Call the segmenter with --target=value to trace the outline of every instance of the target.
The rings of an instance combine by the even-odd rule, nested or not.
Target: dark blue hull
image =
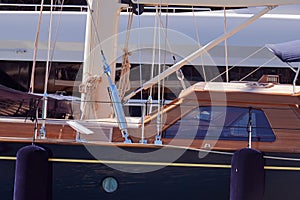
[[[52,174],[52,194],[51,199],[55,200],[62,199],[67,199],[78,200],[87,199],[91,200],[96,199],[141,199],[145,200],[176,199],[199,199],[228,200],[230,192],[230,170],[231,154],[210,153],[200,159],[198,151],[190,150],[182,151],[175,148],[167,148],[163,150],[169,154],[177,154],[179,152],[184,154],[171,165],[163,167],[165,164],[161,157],[156,159],[150,158],[139,162],[132,156],[126,156],[126,152],[137,153],[146,153],[159,149],[154,147],[123,147],[123,154],[115,157],[109,157],[104,155],[102,160],[105,164],[97,161],[84,145],[78,144],[43,144],[42,146],[51,152],[51,158],[56,158],[51,160]],[[266,159],[266,166],[271,167],[266,172],[266,184],[265,199],[268,200],[295,200],[300,198],[299,182],[300,174],[300,164],[296,161],[287,161]],[[0,146],[1,157],[0,164],[0,184],[1,182],[0,193],[1,199],[9,200],[13,198],[15,169],[16,163],[14,159],[17,151],[28,143],[2,142]],[[109,176],[114,177],[118,183],[118,189],[112,193],[105,192],[102,186],[103,179]],[[103,153],[113,151],[113,146],[98,145],[91,147],[99,150]],[[298,154],[281,155],[277,154],[276,156],[300,157]],[[149,172],[140,173],[144,168]],[[280,166],[283,167],[294,167],[292,168],[276,168]],[[161,169],[157,169],[158,165]]]

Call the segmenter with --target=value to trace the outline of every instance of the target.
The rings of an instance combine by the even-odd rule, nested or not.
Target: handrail
[[[1,6],[2,7],[8,7],[17,8],[12,10],[19,10],[21,9],[17,9],[21,7],[25,8],[34,8],[31,10],[23,10],[26,11],[38,11],[40,6],[42,5],[38,4],[22,4],[4,3],[0,3],[0,10],[2,10]],[[61,8],[61,7],[69,9],[75,9],[82,12],[88,11],[86,10],[88,9],[87,5],[52,5],[54,9],[55,8]],[[43,7],[45,8],[49,8],[52,6],[49,4],[44,4]],[[9,10],[11,11],[10,9],[6,9]]]
[[[212,11],[212,9],[208,7],[183,7],[185,6],[180,7],[168,6],[169,7],[164,6],[163,7],[159,7],[159,9],[163,11],[167,11],[171,13],[175,13],[179,11],[182,12],[189,12],[196,11],[194,12],[203,11]],[[153,6],[148,6],[144,7],[144,12],[151,11],[155,9]],[[130,5],[129,7],[123,8],[123,11],[129,12],[132,8]]]
[[[293,82],[293,93],[295,94],[297,92],[296,89],[296,82],[299,75],[300,70],[300,66],[299,66],[296,72]]]
[[[178,7],[171,6],[165,7],[167,6],[163,6],[158,8],[161,10],[170,10],[174,12],[179,11],[177,10],[186,11],[212,11],[212,9],[208,7],[185,7],[181,6],[183,7],[178,6]],[[155,8],[153,7],[149,7],[147,6],[143,8],[146,10],[152,10]]]

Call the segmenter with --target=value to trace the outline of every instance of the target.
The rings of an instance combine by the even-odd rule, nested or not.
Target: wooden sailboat
[[[147,112],[151,100],[140,101],[141,117],[126,117],[114,80],[114,59],[116,42],[114,38],[98,46],[117,31],[117,23],[107,23],[107,18],[116,21],[121,8],[129,6],[126,2],[106,1],[91,1],[89,5],[91,10],[87,27],[88,33],[85,51],[86,61],[84,65],[81,104],[82,120],[56,119],[46,119],[47,138],[35,138],[34,131],[42,126],[37,118],[36,123],[8,117],[0,119],[0,164],[1,168],[0,181],[5,184],[0,188],[1,195],[6,199],[12,199],[14,188],[16,155],[19,149],[32,143],[49,151],[49,162],[51,166],[51,190],[48,198],[57,199],[69,198],[76,199],[122,199],[139,197],[145,199],[197,199],[201,198],[212,199],[228,199],[230,195],[230,171],[232,155],[237,150],[248,147],[263,151],[265,164],[265,186],[264,199],[296,199],[300,194],[297,186],[300,167],[300,153],[298,133],[300,129],[300,87],[295,85],[281,85],[277,76],[265,75],[256,82],[199,82],[181,91],[177,98],[162,104],[161,99],[157,99],[157,109]],[[124,101],[130,103],[130,98],[156,84],[188,63],[254,21],[277,5],[300,4],[295,0],[278,0],[263,2],[254,0],[250,2],[230,1],[226,2],[226,7],[267,6],[243,24],[219,37],[187,56],[125,96]],[[128,2],[140,12],[141,5],[188,5],[224,7],[224,2],[202,0],[196,4],[192,1],[167,0],[153,1],[144,0]],[[300,62],[300,53],[294,50],[300,46],[298,41],[292,43],[267,46],[284,62]],[[295,72],[295,81],[299,73],[299,68]],[[290,53],[293,57],[284,57]],[[35,189],[39,190],[38,184]]]

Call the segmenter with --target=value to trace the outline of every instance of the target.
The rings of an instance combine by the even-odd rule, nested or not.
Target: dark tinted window
[[[219,107],[200,107],[193,110],[176,123],[171,126],[165,131],[163,136],[166,138],[172,138],[176,136],[178,138],[212,139],[231,140],[248,140],[249,130],[250,112],[251,116],[252,137],[252,141],[275,141],[275,136],[270,126],[264,113],[260,110],[250,108],[228,107]]]

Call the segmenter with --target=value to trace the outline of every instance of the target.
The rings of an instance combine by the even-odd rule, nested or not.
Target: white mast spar
[[[115,69],[115,63],[117,38],[119,14],[124,6],[116,1],[110,1],[104,0],[100,1],[96,0],[96,1],[90,0],[88,3],[89,10],[87,20],[85,55],[83,73],[83,79],[81,87],[82,99],[82,104],[81,108],[82,112],[82,119],[98,119],[110,117],[114,114],[117,119],[118,125],[124,139],[124,143],[131,143],[131,141],[128,137],[127,124],[119,95],[115,83],[114,85]],[[107,23],[107,19],[111,21],[111,23]]]
[[[89,9],[87,19],[85,43],[82,88],[86,88],[80,91],[83,93],[81,97],[82,101],[81,107],[82,113],[82,119],[92,119],[107,118],[112,116],[113,110],[110,104],[111,102],[108,90],[109,84],[108,78],[104,75],[103,60],[101,56],[101,51],[103,51],[107,62],[111,69],[110,77],[114,84],[115,74],[115,62],[117,43],[117,39],[116,35],[118,31],[119,14],[120,14],[122,7],[126,7],[126,5],[120,3],[116,0],[87,0]],[[91,94],[88,94],[88,88],[91,82],[88,82],[92,79],[97,81],[92,81],[92,88]]]

